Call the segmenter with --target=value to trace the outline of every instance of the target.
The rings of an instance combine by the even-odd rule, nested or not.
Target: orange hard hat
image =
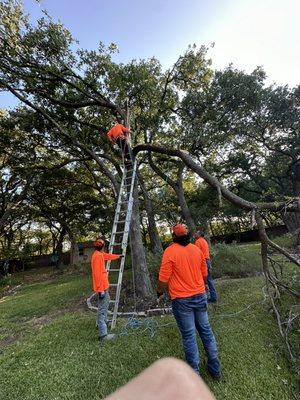
[[[183,236],[188,234],[188,230],[186,226],[187,225],[181,224],[177,224],[172,227],[172,233],[177,237]]]
[[[100,239],[96,239],[98,240],[94,241],[93,245],[95,246],[93,247],[103,247],[105,243],[104,240]]]

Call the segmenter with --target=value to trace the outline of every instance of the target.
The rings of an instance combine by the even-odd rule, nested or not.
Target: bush
[[[288,249],[292,249],[295,245],[295,237],[289,233],[282,236],[279,236],[273,239],[272,237],[272,239],[275,243],[281,247]]]
[[[0,287],[5,287],[3,286],[11,285],[12,281],[12,279],[11,274],[9,274],[5,276],[0,276]]]
[[[212,274],[214,278],[224,277],[225,276],[237,278],[242,277],[246,277],[258,275],[262,272],[262,267],[259,249],[259,245],[255,244],[243,245],[234,245],[218,244],[212,247],[212,256],[213,270]]]

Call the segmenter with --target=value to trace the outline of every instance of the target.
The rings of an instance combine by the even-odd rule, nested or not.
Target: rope
[[[164,324],[160,324],[153,318],[149,318],[139,319],[133,316],[128,319],[128,320],[124,328],[118,335],[121,336],[128,336],[136,332],[136,331],[140,331],[140,333],[145,333],[147,332],[149,334],[150,338],[154,338],[159,328],[174,325],[177,323],[173,322],[172,322]]]
[[[156,335],[158,329],[176,325],[175,321],[164,324],[160,324],[153,318],[146,318],[140,319],[133,315],[133,316],[128,319],[126,324],[122,331],[117,336],[128,336],[133,334],[138,331],[142,334],[147,332],[150,338],[154,338]],[[228,318],[235,317],[248,310],[253,306],[261,302],[259,301],[250,304],[238,311],[233,313],[226,313],[218,315],[212,316],[209,320],[214,320],[218,318]]]

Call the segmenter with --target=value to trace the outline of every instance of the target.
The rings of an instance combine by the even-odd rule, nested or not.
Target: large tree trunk
[[[70,254],[70,264],[72,267],[78,262],[79,258],[79,253],[78,246],[75,235],[69,230],[68,231],[68,235],[71,243]]]
[[[155,214],[153,209],[153,205],[143,181],[142,181],[139,176],[139,181],[143,196],[148,220],[148,231],[150,242],[151,252],[154,254],[162,254],[163,250],[163,249],[160,238],[158,232],[155,219]]]
[[[191,237],[193,237],[193,236],[196,231],[196,225],[192,216],[185,197],[184,191],[182,185],[182,181],[181,184],[174,186],[174,189],[176,193],[181,210],[182,217],[185,221],[188,227]]]
[[[132,260],[132,265],[135,281],[136,295],[144,299],[153,297],[153,290],[146,260],[145,252],[142,239],[139,208],[138,189],[137,183],[135,183],[134,191],[133,196],[134,200],[133,205],[130,235],[131,254]]]
[[[173,180],[160,169],[153,161],[151,155],[149,155],[149,163],[151,167],[164,181],[170,185],[175,192],[177,196],[179,205],[181,210],[182,217],[186,223],[190,232],[191,236],[196,232],[196,226],[190,211],[186,200],[182,183],[183,179],[184,164],[182,162],[179,166],[177,174],[177,180],[175,181]]]
[[[66,230],[65,227],[62,227],[62,229],[59,235],[58,241],[56,247],[56,251],[58,258],[57,265],[56,265],[58,269],[62,269],[63,267],[63,242],[66,234]]]

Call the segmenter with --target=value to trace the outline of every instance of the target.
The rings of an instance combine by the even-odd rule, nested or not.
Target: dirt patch
[[[20,327],[24,327],[24,331],[30,331],[30,328],[37,329],[41,329],[42,327],[47,325],[53,321],[61,316],[71,313],[83,311],[87,310],[86,299],[83,297],[73,302],[67,307],[58,310],[54,310],[48,313],[38,317],[34,317],[25,321],[18,321]],[[8,346],[13,344],[24,335],[20,333],[16,333],[12,334],[7,332],[7,336],[0,340],[0,354]]]
[[[15,295],[16,294],[20,291],[23,285],[24,284],[18,284],[20,285],[12,286],[8,285],[8,286],[4,288],[0,296],[0,298],[2,298]]]
[[[62,309],[55,310],[48,313],[44,315],[38,317],[34,317],[26,321],[26,324],[39,327],[39,328],[46,325],[50,323],[55,319],[66,314],[77,312],[84,311],[87,309],[86,303],[86,299],[83,297],[69,305],[69,306]]]
[[[20,337],[20,335],[18,334],[14,335],[9,335],[6,337],[0,340],[0,353],[2,352],[4,348],[12,344],[17,341]]]

